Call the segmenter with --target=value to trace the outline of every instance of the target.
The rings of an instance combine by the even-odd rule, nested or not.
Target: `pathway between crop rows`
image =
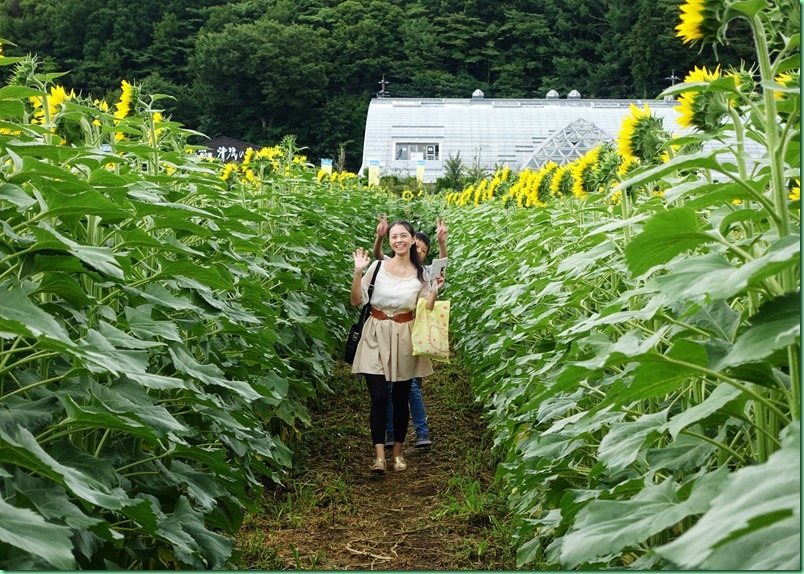
[[[382,477],[369,472],[373,453],[368,425],[369,393],[348,371],[346,365],[340,365],[331,386],[337,393],[312,412],[313,426],[305,431],[296,470],[283,487],[267,493],[264,515],[250,518],[241,534],[240,545],[244,553],[244,567],[253,569],[394,570],[512,569],[510,550],[499,548],[499,536],[491,528],[489,514],[506,512],[500,503],[490,507],[485,489],[492,487],[494,465],[484,447],[487,443],[480,407],[472,402],[463,372],[453,365],[439,365],[434,375],[424,380],[423,391],[433,446],[425,449],[414,448],[412,425],[404,452],[409,468],[403,472],[387,471]]]

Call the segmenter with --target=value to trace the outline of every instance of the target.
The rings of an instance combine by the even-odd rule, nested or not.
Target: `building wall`
[[[549,138],[580,117],[592,122],[614,141],[619,133],[622,121],[629,113],[631,103],[641,108],[647,103],[653,115],[664,118],[664,128],[672,132],[678,131],[676,101],[551,99],[507,100],[474,97],[470,99],[375,98],[370,103],[367,117],[361,173],[367,169],[371,160],[379,161],[380,176],[416,177],[418,158],[396,159],[400,145],[418,143],[438,145],[437,159],[425,159],[424,182],[433,182],[444,174],[444,160],[459,155],[465,167],[478,166],[488,170],[505,165],[514,170],[521,170],[541,145]]]

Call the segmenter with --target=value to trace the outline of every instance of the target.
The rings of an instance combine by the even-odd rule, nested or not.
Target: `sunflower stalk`
[[[780,153],[779,138],[775,97],[772,90],[764,89],[763,94],[765,110],[764,120],[769,154],[771,158],[771,189],[777,213],[779,217],[777,227],[780,237],[785,237],[791,233],[787,197],[783,174],[784,159]],[[753,28],[761,79],[763,82],[772,81],[774,76],[768,48],[765,29],[759,16],[755,15],[750,21]],[[792,288],[793,282],[790,281],[792,272],[784,274],[782,286],[787,290]]]

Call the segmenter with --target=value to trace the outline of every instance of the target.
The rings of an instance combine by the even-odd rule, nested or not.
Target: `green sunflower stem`
[[[770,165],[771,171],[771,193],[778,217],[776,221],[779,237],[785,237],[791,234],[790,217],[784,180],[784,160],[781,151],[779,127],[777,123],[777,114],[775,96],[772,90],[764,89],[763,94],[765,109],[765,116],[764,121],[769,155],[771,159]],[[772,81],[774,76],[768,48],[765,29],[759,16],[755,16],[750,20],[753,28],[761,81]],[[790,273],[785,273],[782,278],[782,285],[785,291],[793,290],[794,285],[794,276]]]

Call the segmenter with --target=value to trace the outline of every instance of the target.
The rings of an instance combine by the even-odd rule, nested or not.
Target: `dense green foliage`
[[[164,101],[124,82],[116,109],[64,92],[61,74],[43,74],[36,59],[0,56],[0,65],[13,69],[0,97],[0,569],[221,568],[231,559],[232,536],[265,480],[281,482],[291,455],[285,443],[308,421],[307,402],[322,394],[345,328],[354,313],[346,306],[352,247],[371,242],[375,212],[397,213],[425,231],[438,214],[450,223],[450,295],[455,339],[506,462],[498,469],[514,514],[518,564],[558,568],[799,569],[800,565],[800,35],[790,33],[790,8],[738,0],[700,36],[712,42],[738,17],[756,32],[757,73],[706,76],[667,90],[684,102],[690,133],[681,139],[660,141],[661,126],[638,108],[618,137],[619,160],[611,149],[574,174],[556,166],[556,185],[533,206],[494,194],[508,179],[475,191],[476,201],[447,203],[447,196],[406,193],[400,199],[347,174],[317,175],[290,137],[226,167],[192,154],[185,141],[197,133],[165,118],[156,106]],[[274,31],[288,42],[307,36],[303,26],[254,22],[236,32]],[[586,174],[596,183],[577,192],[570,178]],[[301,57],[296,64],[314,73],[315,61]],[[764,152],[749,156],[748,142]]]
[[[757,43],[761,90],[749,78],[714,77],[669,89],[690,106],[688,145],[708,142],[660,159],[643,154],[660,129],[646,113],[620,133],[620,151],[640,154],[640,168],[604,177],[605,186],[570,192],[558,185],[538,209],[488,193],[483,202],[460,201],[450,204],[452,315],[479,399],[488,406],[497,444],[508,453],[497,474],[509,487],[518,545],[518,565],[536,564],[549,569],[600,569],[795,570],[801,568],[800,461],[801,355],[800,139],[799,36],[790,34],[782,11],[763,3],[734,2],[731,17],[744,17],[763,40]],[[600,154],[590,173],[606,172],[607,156]],[[711,24],[711,37],[730,22],[725,18]],[[763,150],[751,156],[745,152],[749,140]]]
[[[296,159],[292,139],[277,149],[272,163],[260,158],[251,166],[259,175],[259,184],[232,184],[221,177],[220,166],[185,151],[187,132],[153,112],[153,101],[132,90],[124,121],[78,98],[57,104],[51,76],[38,73],[32,62],[0,57],[0,65],[15,64],[14,84],[0,88],[0,518],[0,569],[111,569],[224,568],[232,553],[232,539],[266,481],[281,482],[292,457],[287,444],[308,422],[307,401],[329,390],[324,384],[353,311],[348,304],[349,254],[357,237],[369,242],[374,226],[363,210],[373,196],[356,187],[346,196],[316,181],[313,169]]]
[[[715,57],[709,46],[697,53],[682,46],[673,29],[679,18],[678,0],[507,0],[496,2],[421,0],[403,3],[374,0],[325,1],[247,0],[236,2],[217,0],[179,0],[108,3],[101,0],[63,0],[46,4],[28,0],[0,0],[0,36],[18,46],[5,46],[6,55],[44,54],[54,70],[71,70],[63,85],[93,98],[114,97],[122,79],[144,84],[148,92],[169,94],[176,99],[159,102],[173,119],[213,137],[224,135],[268,146],[293,133],[312,158],[337,158],[344,149],[347,169],[356,171],[360,164],[368,100],[382,88],[378,83],[384,75],[393,96],[432,97],[468,97],[479,87],[490,98],[542,98],[551,88],[563,95],[576,88],[585,98],[653,97],[695,65],[713,65]],[[734,42],[717,53],[723,65],[752,61],[751,37],[738,21],[729,32]]]

